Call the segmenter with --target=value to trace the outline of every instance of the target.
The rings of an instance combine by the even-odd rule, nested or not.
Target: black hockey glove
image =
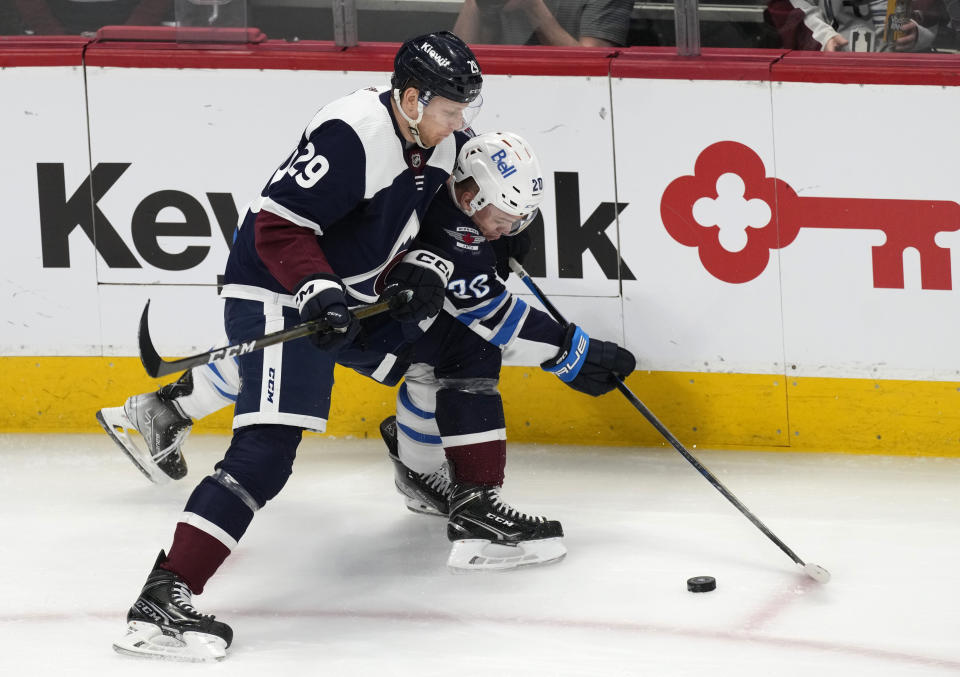
[[[304,278],[299,284],[294,297],[302,321],[323,320],[331,329],[310,334],[310,339],[321,350],[334,351],[351,342],[356,336],[359,330],[359,324],[348,310],[344,284],[337,277],[331,274],[320,273]]]
[[[442,309],[446,288],[453,271],[453,263],[438,252],[431,249],[419,248],[408,252],[403,258],[387,275],[385,288],[380,297],[381,302],[389,300],[404,290],[409,290],[413,293],[410,300],[390,310],[390,315],[395,319],[402,322],[417,322],[435,315]]]
[[[529,229],[525,229],[512,236],[503,236],[490,243],[496,255],[496,272],[501,279],[506,280],[510,274],[509,259],[514,258],[522,265],[531,249],[532,241]]]
[[[624,378],[635,369],[636,361],[632,353],[612,342],[590,339],[585,332],[574,324],[569,324],[567,329],[564,341],[557,356],[540,364],[541,368],[556,375],[569,386],[574,389],[592,396],[597,396],[607,393],[616,387],[614,375]]]

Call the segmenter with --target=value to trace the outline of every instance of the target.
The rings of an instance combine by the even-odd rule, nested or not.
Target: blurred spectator
[[[489,44],[519,44],[565,46],[625,46],[634,0],[465,0],[452,31],[467,42]]]
[[[954,50],[960,47],[960,0],[945,0],[945,9],[947,16],[947,25],[941,27],[938,42]]]
[[[104,25],[141,25],[148,26],[159,25],[174,18],[173,0],[0,0],[0,34],[11,35],[78,35],[95,32]]]
[[[888,5],[886,0],[771,0],[763,14],[766,22],[776,28],[781,38],[781,46],[789,49],[835,51],[877,52],[882,51],[921,52],[931,51],[939,30],[947,21],[946,10],[942,0],[913,0],[909,18],[902,30],[902,36],[889,42],[884,39]]]

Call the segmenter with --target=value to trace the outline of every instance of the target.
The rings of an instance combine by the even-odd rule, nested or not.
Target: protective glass
[[[509,232],[506,234],[509,236],[516,235],[529,226],[536,218],[539,213],[539,209],[534,209],[533,211],[521,217],[512,223]]]
[[[460,105],[438,96],[428,95],[421,94],[419,99],[424,108],[424,117],[429,116],[436,120],[453,126],[456,131],[462,131],[470,127],[477,116],[482,106],[482,96],[478,96],[463,109]]]

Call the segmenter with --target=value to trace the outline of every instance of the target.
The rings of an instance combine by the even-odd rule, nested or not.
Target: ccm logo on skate
[[[487,518],[492,520],[496,522],[510,527],[514,526],[514,522],[511,521],[494,514],[488,512],[486,515]]]
[[[135,605],[137,609],[155,621],[162,622],[162,618],[152,607],[141,600],[138,600]]]

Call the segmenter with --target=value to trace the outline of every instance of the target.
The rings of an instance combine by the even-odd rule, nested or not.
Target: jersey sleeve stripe
[[[490,339],[490,343],[502,347],[508,345],[519,332],[520,327],[528,311],[528,307],[526,303],[520,299],[516,299],[515,305],[509,313],[494,336]]]
[[[509,312],[513,308],[515,303],[511,301],[510,303],[504,303],[501,307],[478,322],[479,326],[487,330],[491,335],[495,332]]]
[[[509,296],[509,292],[505,291],[489,302],[463,312],[457,315],[457,319],[468,325],[475,321],[483,319],[495,311],[506,301]]]
[[[323,235],[323,231],[321,226],[313,221],[304,217],[281,205],[268,197],[264,197],[260,199],[260,210],[264,210],[281,217],[295,224],[309,229],[315,232],[319,235]]]

